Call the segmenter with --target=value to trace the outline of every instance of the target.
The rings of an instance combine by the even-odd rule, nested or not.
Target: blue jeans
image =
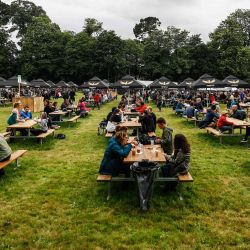
[[[232,132],[232,126],[222,126],[220,129],[220,130],[222,133],[228,131],[230,135]]]

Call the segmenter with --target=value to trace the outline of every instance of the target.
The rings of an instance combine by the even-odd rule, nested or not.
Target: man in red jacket
[[[219,129],[222,133],[226,131],[227,131],[231,134],[232,132],[232,128],[233,130],[232,126],[235,124],[233,122],[229,122],[227,119],[228,113],[227,111],[222,111],[222,113],[220,117],[217,122],[217,125]]]
[[[94,99],[95,107],[99,107],[97,108],[100,109],[100,98],[101,100],[100,94],[96,92],[93,98]]]
[[[136,111],[141,113],[142,115],[147,108],[147,105],[143,102],[141,102],[141,106],[135,108]]]

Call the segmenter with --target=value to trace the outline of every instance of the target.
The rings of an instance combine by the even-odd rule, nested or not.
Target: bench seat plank
[[[81,117],[78,115],[76,116],[75,116],[69,119],[68,122],[72,122],[76,121]]]
[[[24,155],[27,151],[28,150],[18,150],[13,153],[12,154],[9,160],[2,162],[0,162],[0,169],[1,169],[8,165],[19,158],[20,157]]]
[[[55,131],[55,129],[50,129],[45,133],[43,133],[37,136],[37,138],[41,139],[45,138],[51,134],[53,134]]]
[[[193,179],[190,173],[188,173],[184,175],[179,175],[178,178],[179,182],[193,182]]]
[[[103,175],[99,174],[97,178],[97,182],[98,181],[106,182],[111,181],[112,177],[112,175]]]

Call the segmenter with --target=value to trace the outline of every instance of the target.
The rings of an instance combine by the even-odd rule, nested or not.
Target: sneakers
[[[247,143],[248,141],[248,140],[244,138],[245,139],[241,140],[241,143]]]

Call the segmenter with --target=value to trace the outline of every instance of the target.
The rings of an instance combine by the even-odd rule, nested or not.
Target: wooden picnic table
[[[136,119],[132,119],[134,120],[121,122],[117,125],[122,126],[124,126],[128,128],[129,129],[136,129],[137,131],[137,136],[139,136],[139,128],[143,127],[142,126],[140,122]]]
[[[59,121],[53,121],[53,120],[52,118],[52,123],[64,122],[62,118],[62,116],[64,116],[68,114],[68,117],[69,119],[72,112],[72,110],[65,111],[59,110],[57,111],[55,111],[48,114],[51,118],[52,117],[59,116]]]
[[[250,115],[250,103],[240,103],[240,107],[246,110],[247,116],[247,121],[250,121],[250,120],[249,117],[250,119],[249,113]]]
[[[142,148],[143,149],[142,151],[140,147],[140,153],[137,153],[137,149],[138,147],[135,148],[135,155],[133,155],[133,151],[132,149],[129,154],[126,158],[125,157],[123,162],[131,164],[135,162],[140,162],[144,160],[153,161],[151,162],[165,163],[166,161],[163,149],[158,145],[143,145]],[[156,156],[156,149],[158,152],[158,156]]]
[[[28,134],[28,135],[24,137],[31,137],[30,133],[30,129],[35,125],[38,123],[34,120],[28,120],[24,122],[19,122],[15,124],[11,125],[10,124],[7,128],[12,130],[13,132],[13,136],[10,137],[14,138],[21,137],[23,136],[16,136],[16,131],[19,130],[25,130],[23,129],[27,130]]]
[[[240,127],[240,129],[247,127],[250,127],[250,122],[243,121],[238,119],[233,118],[229,118],[229,116],[227,119],[229,122],[233,122],[234,123],[232,132],[234,135],[234,128],[236,127]]]
[[[130,117],[135,117],[140,115],[140,113],[138,112],[133,112],[129,110],[128,111],[124,111],[124,115]]]

